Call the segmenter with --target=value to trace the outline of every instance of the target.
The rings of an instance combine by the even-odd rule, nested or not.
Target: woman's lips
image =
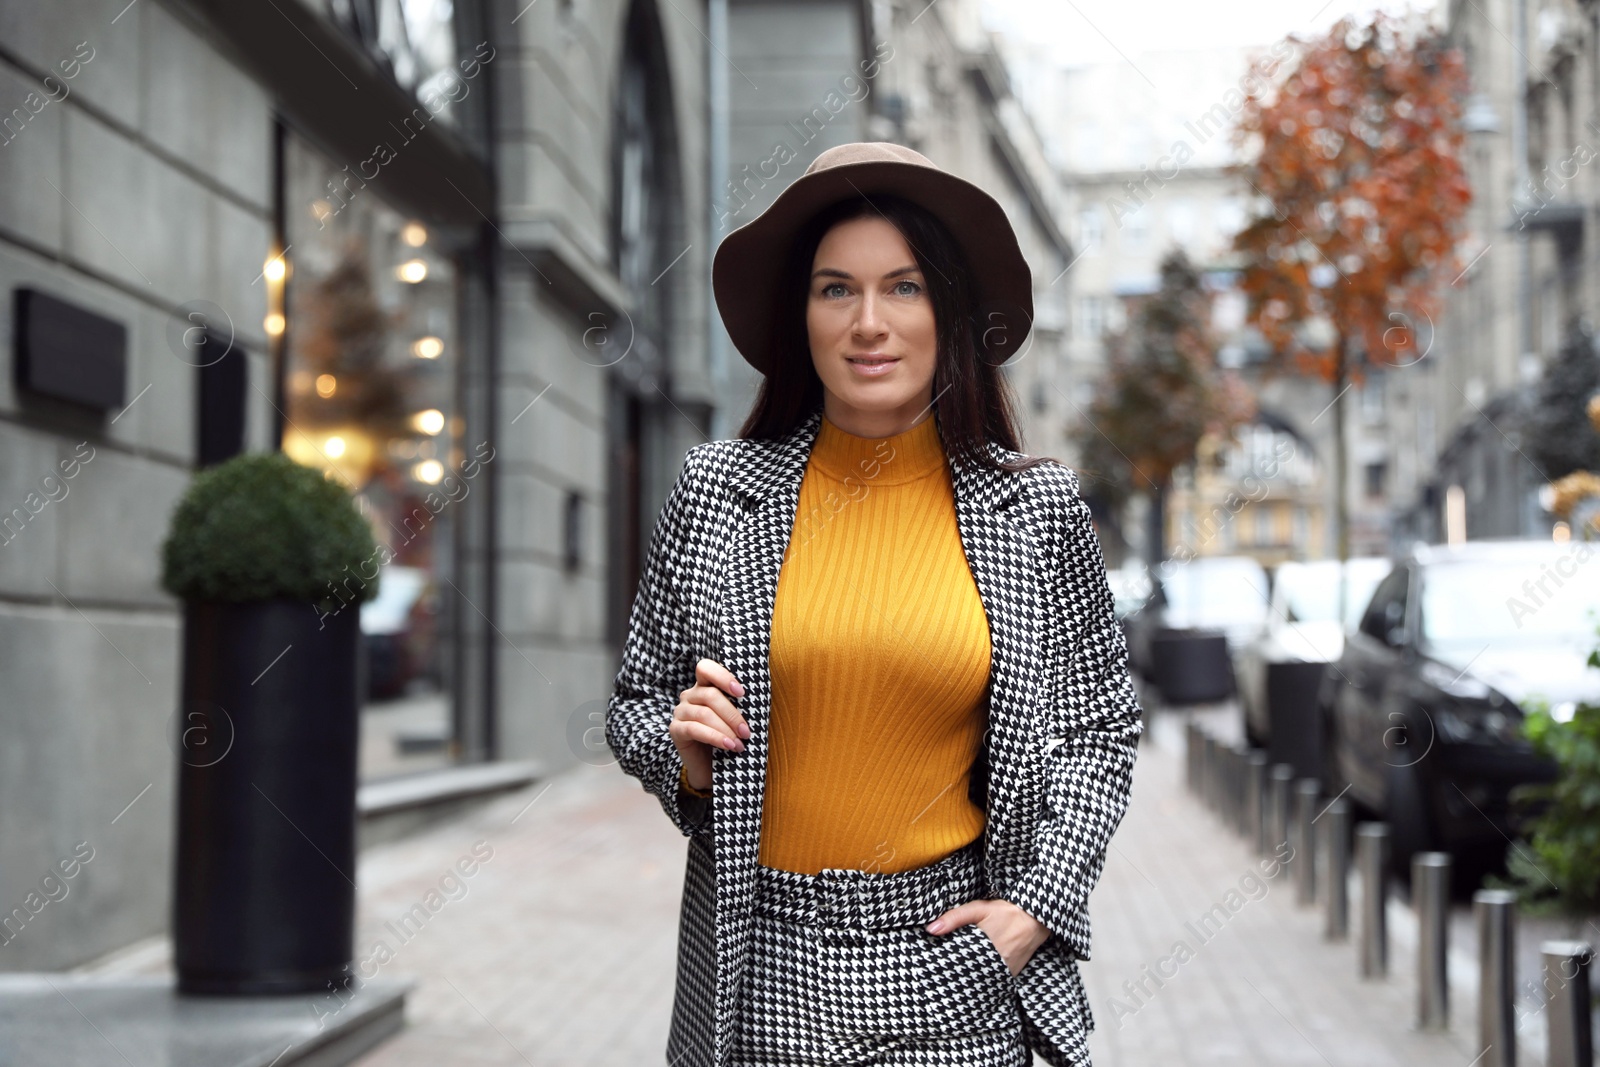
[[[899,360],[893,357],[847,357],[847,361],[852,368],[854,373],[865,376],[880,376],[888,372]]]

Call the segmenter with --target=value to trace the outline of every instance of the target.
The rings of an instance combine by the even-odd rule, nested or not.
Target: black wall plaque
[[[15,373],[17,386],[37,393],[103,410],[121,407],[124,403],[127,355],[127,330],[123,324],[30,288],[15,289]]]

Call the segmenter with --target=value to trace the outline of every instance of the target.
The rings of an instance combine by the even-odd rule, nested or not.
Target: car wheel
[[[1437,848],[1437,836],[1434,831],[1423,776],[1415,764],[1391,765],[1386,768],[1386,815],[1390,830],[1390,856],[1392,872],[1409,888],[1412,857],[1417,853]]]

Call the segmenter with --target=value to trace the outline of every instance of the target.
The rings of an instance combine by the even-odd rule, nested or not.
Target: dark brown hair
[[[923,274],[935,314],[937,355],[933,387],[935,418],[945,452],[955,462],[975,463],[994,469],[1019,470],[1056,459],[1031,455],[1017,462],[997,462],[981,445],[986,438],[1012,451],[1021,452],[1012,387],[1001,370],[1005,358],[983,345],[984,334],[964,252],[934,213],[911,201],[893,194],[882,193],[843,199],[818,212],[803,226],[787,251],[773,335],[768,342],[772,359],[738,437],[771,440],[785,436],[823,405],[823,387],[811,357],[806,316],[814,255],[824,236],[837,223],[875,214],[891,222],[905,238]]]

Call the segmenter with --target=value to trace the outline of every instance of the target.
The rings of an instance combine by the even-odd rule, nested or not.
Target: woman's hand
[[[744,747],[741,739],[750,737],[750,731],[741,713],[731,702],[728,696],[741,697],[745,692],[741,683],[719,662],[702,658],[696,665],[697,685],[681,692],[668,732],[683,759],[689,784],[699,790],[711,789],[711,745],[741,752]]]
[[[943,913],[926,927],[930,933],[943,934],[970,923],[975,924],[993,941],[1014,976],[1021,972],[1037,949],[1050,935],[1050,930],[1017,905],[1002,899],[979,899],[966,902]]]

